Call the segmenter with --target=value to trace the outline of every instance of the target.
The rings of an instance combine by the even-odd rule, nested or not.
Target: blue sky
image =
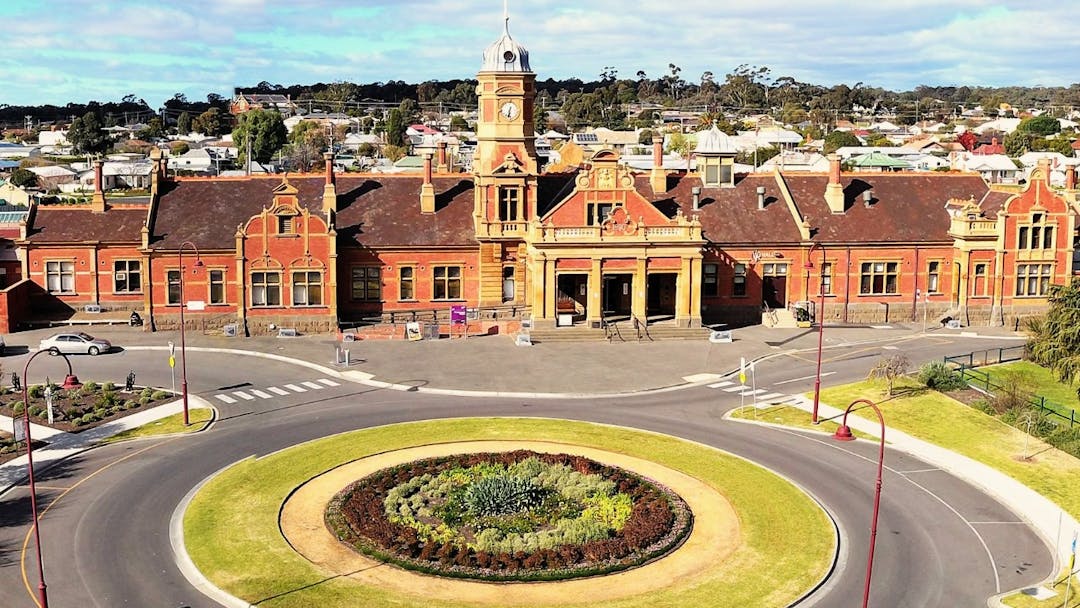
[[[474,78],[484,47],[501,34],[503,3],[499,0],[154,0],[1,0],[4,46],[0,59],[0,103],[12,105],[117,100],[130,92],[156,107],[178,91],[201,100],[209,91],[229,96],[233,88],[265,81],[284,84],[344,81],[358,82]],[[681,77],[694,82],[708,69],[720,80],[738,64],[768,65],[772,74],[820,84],[857,83],[905,90],[920,84],[993,85],[1066,85],[1080,81],[1076,60],[1080,53],[1080,39],[1072,25],[1080,21],[1080,2],[1073,0],[1028,1],[952,0],[855,1],[843,0],[681,0],[677,2],[632,2],[628,0],[510,0],[510,34],[530,50],[532,67],[539,77],[596,79],[605,66],[614,66],[622,77],[632,77],[641,69],[653,78],[667,73],[669,62],[682,67]]]

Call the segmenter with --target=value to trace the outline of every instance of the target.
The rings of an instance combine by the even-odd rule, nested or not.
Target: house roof
[[[871,153],[853,157],[850,162],[853,166],[861,168],[875,168],[906,169],[911,168],[910,163],[899,159],[893,158],[881,152],[875,151],[869,152]]]
[[[841,180],[845,198],[845,214],[832,214],[823,196],[829,177],[825,175],[808,175],[788,176],[786,180],[798,207],[813,229],[814,240],[841,242],[942,242],[951,240],[947,233],[950,226],[944,204],[955,198],[982,200],[988,191],[988,186],[980,176],[972,174],[942,174],[927,172],[892,173],[843,174]],[[873,197],[869,208],[862,203],[862,193],[869,189]]]
[[[467,176],[433,178],[436,200],[436,214],[421,214],[419,197],[422,181],[421,176],[357,175],[336,177],[339,206],[336,223],[340,240],[371,247],[399,247],[475,245],[473,219],[473,183]],[[237,228],[273,202],[273,190],[282,182],[279,177],[253,177],[238,179],[196,179],[168,182],[160,201],[150,245],[156,249],[175,249],[187,239],[203,249],[232,248]],[[320,174],[289,176],[289,183],[297,188],[299,205],[321,216],[324,177]]]
[[[141,229],[146,219],[147,209],[141,206],[115,206],[102,213],[93,213],[88,205],[40,206],[36,212],[33,224],[28,231],[27,240],[34,243],[63,243],[93,241],[127,243],[141,241]]]

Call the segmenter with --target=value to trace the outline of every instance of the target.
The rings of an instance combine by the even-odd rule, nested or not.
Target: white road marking
[[[318,382],[322,383],[328,386],[333,387],[340,386],[340,384],[332,380],[326,379],[318,379]]]
[[[734,383],[730,381],[722,381],[712,384],[708,385],[708,388],[720,388],[732,385]]]
[[[232,394],[237,396],[245,400],[253,400],[256,398],[243,391],[233,391]]]
[[[774,399],[778,397],[785,396],[781,393],[774,393],[776,392],[763,395],[759,396],[759,401],[769,400]]]
[[[301,387],[294,384],[285,384],[285,388],[298,393],[307,392],[307,389]]]
[[[227,395],[223,394],[219,394],[214,397],[228,404],[236,403],[237,401],[231,397]]]
[[[280,396],[288,395],[289,392],[277,387],[272,386],[266,389]]]
[[[720,389],[726,392],[732,393],[734,392],[746,390],[748,387],[745,385],[736,385],[736,386]]]
[[[871,325],[871,328],[876,329],[893,329],[893,326],[889,325]]]
[[[765,390],[761,389],[752,389],[748,388],[739,394],[742,396],[750,396],[766,392]]]
[[[775,385],[780,385],[800,381],[805,380],[814,379],[818,376],[812,375],[803,377],[776,382],[772,383]],[[824,372],[820,374],[821,377],[825,377],[836,373],[834,370],[829,372]]]
[[[882,346],[883,351],[884,350],[899,350],[899,347],[890,345]]]
[[[302,382],[303,385],[312,389],[317,390],[323,390],[325,387],[317,383],[309,381],[304,381],[306,382]]]
[[[273,396],[261,390],[256,389],[252,389],[251,392],[255,395],[263,399],[269,399]]]

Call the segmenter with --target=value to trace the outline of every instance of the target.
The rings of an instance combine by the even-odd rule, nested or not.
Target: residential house
[[[0,205],[7,206],[28,207],[34,198],[34,193],[25,189],[16,186],[8,181],[0,181]]]
[[[37,176],[38,186],[45,191],[60,190],[63,186],[76,184],[77,174],[73,169],[60,165],[47,165],[49,166],[31,167],[28,169]]]
[[[827,172],[829,167],[829,160],[823,155],[816,152],[805,152],[784,150],[778,155],[767,160],[759,166],[758,171],[770,172],[776,170],[786,173],[791,172]]]
[[[237,93],[230,103],[229,110],[230,114],[238,115],[254,109],[261,109],[276,110],[284,116],[289,117],[298,113],[299,109],[296,104],[292,102],[290,95]]]
[[[1010,158],[1004,155],[978,155],[967,152],[955,154],[953,158],[952,168],[961,171],[977,172],[989,184],[1018,184],[1022,176],[1022,172]]]

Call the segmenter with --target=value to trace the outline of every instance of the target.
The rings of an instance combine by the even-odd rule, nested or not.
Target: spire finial
[[[508,0],[504,0],[504,30],[508,36],[509,35],[508,28],[509,17],[508,6]]]

